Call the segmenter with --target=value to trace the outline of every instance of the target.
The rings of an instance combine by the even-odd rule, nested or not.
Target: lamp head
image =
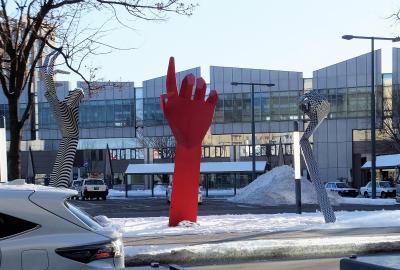
[[[393,37],[392,42],[399,42],[400,40],[400,36],[394,38]]]
[[[231,82],[231,85],[236,86],[238,85],[238,82]]]
[[[343,34],[342,39],[349,40],[353,39],[355,37],[352,35],[344,35]]]

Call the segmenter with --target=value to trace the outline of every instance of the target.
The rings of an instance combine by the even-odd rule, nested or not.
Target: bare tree
[[[382,128],[378,130],[377,134],[379,137],[379,141],[381,141],[385,147],[385,148],[394,150],[395,152],[400,153],[400,132],[399,128],[398,121],[394,121],[393,113],[392,100],[390,99],[385,99],[383,102],[383,117]]]
[[[160,154],[162,158],[169,158],[173,159],[175,156],[175,140],[173,136],[144,136],[143,129],[142,127],[138,127],[136,133],[136,138],[138,142],[138,143],[141,147],[152,148],[162,152],[160,152]]]
[[[34,99],[33,85],[35,81],[36,71],[41,63],[42,55],[49,49],[58,51],[61,55],[66,66],[73,72],[79,75],[88,85],[90,89],[96,89],[96,85],[91,84],[95,74],[96,68],[90,68],[88,75],[84,75],[85,60],[90,56],[107,53],[114,49],[124,49],[102,41],[113,28],[109,28],[116,23],[122,26],[130,28],[139,20],[166,20],[166,13],[175,13],[183,15],[191,15],[195,5],[182,2],[185,0],[13,0],[15,1],[1,0],[0,15],[0,85],[8,101],[8,111],[10,135],[9,164],[9,179],[15,179],[20,177],[20,152],[21,132],[25,122],[29,119]],[[27,95],[27,104],[20,108],[20,98],[23,94]],[[101,23],[96,23],[100,18],[104,18]],[[95,16],[96,20],[87,19]],[[128,20],[133,17],[137,20]]]

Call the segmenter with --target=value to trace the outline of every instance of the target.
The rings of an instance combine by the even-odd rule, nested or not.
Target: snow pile
[[[293,169],[289,166],[286,165],[278,167],[260,176],[247,186],[239,190],[236,196],[228,199],[230,201],[238,203],[254,204],[259,205],[291,205],[295,204],[295,187],[294,174]],[[303,204],[317,204],[317,199],[313,184],[306,179],[301,179],[301,200]],[[332,204],[337,204],[340,200],[339,194],[329,193],[329,197]]]
[[[108,228],[114,231],[118,231],[118,232],[122,233],[124,230],[121,224],[120,223],[116,223],[114,222],[106,216],[102,215],[97,215],[99,216],[94,216],[93,219],[103,227],[106,228]]]

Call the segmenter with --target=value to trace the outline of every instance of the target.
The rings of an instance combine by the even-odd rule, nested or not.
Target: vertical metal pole
[[[8,180],[7,160],[7,155],[6,136],[6,124],[5,117],[3,116],[1,117],[0,118],[0,182],[7,182]]]
[[[235,172],[234,177],[234,195],[236,195],[237,191],[237,175]]]
[[[374,39],[372,36],[371,41],[371,95],[371,173],[372,195],[372,199],[376,199],[376,144],[375,123],[375,82],[374,78],[375,74],[374,63]]]
[[[301,196],[301,179],[295,179],[295,184],[296,202],[296,212],[297,214],[301,214],[302,213]]]
[[[292,136],[293,140],[293,163],[294,167],[295,183],[295,193],[296,211],[297,215],[302,213],[301,198],[301,163],[300,142],[300,133],[297,131],[299,130],[298,123],[296,120],[294,123],[294,131]]]
[[[252,127],[251,125],[252,131],[252,181],[254,181],[256,177],[254,176],[256,176],[255,155],[255,128],[254,109],[254,103],[255,105],[254,98],[254,84],[251,84],[251,109],[252,107],[251,115]]]
[[[154,174],[152,174],[151,177],[151,196],[154,197]]]
[[[127,181],[128,177],[126,173],[124,176],[125,184],[125,197],[128,198],[128,186]]]
[[[208,197],[209,183],[209,175],[208,174],[204,175],[206,176],[206,197]]]

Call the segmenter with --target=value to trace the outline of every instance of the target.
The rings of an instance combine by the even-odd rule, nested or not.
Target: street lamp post
[[[374,63],[374,40],[389,40],[393,42],[397,42],[400,41],[400,37],[390,38],[370,36],[363,36],[343,35],[342,38],[346,40],[357,39],[366,39],[371,40],[371,173],[372,199],[376,199],[376,128],[375,123],[376,119],[375,112],[375,82],[374,78],[375,74]]]
[[[251,123],[252,143],[252,180],[255,180],[256,176],[256,171],[255,152],[255,129],[254,110],[254,87],[255,85],[260,86],[266,86],[270,87],[275,86],[275,84],[269,83],[262,83],[242,82],[233,82],[230,84],[234,86],[241,85],[251,85]]]

